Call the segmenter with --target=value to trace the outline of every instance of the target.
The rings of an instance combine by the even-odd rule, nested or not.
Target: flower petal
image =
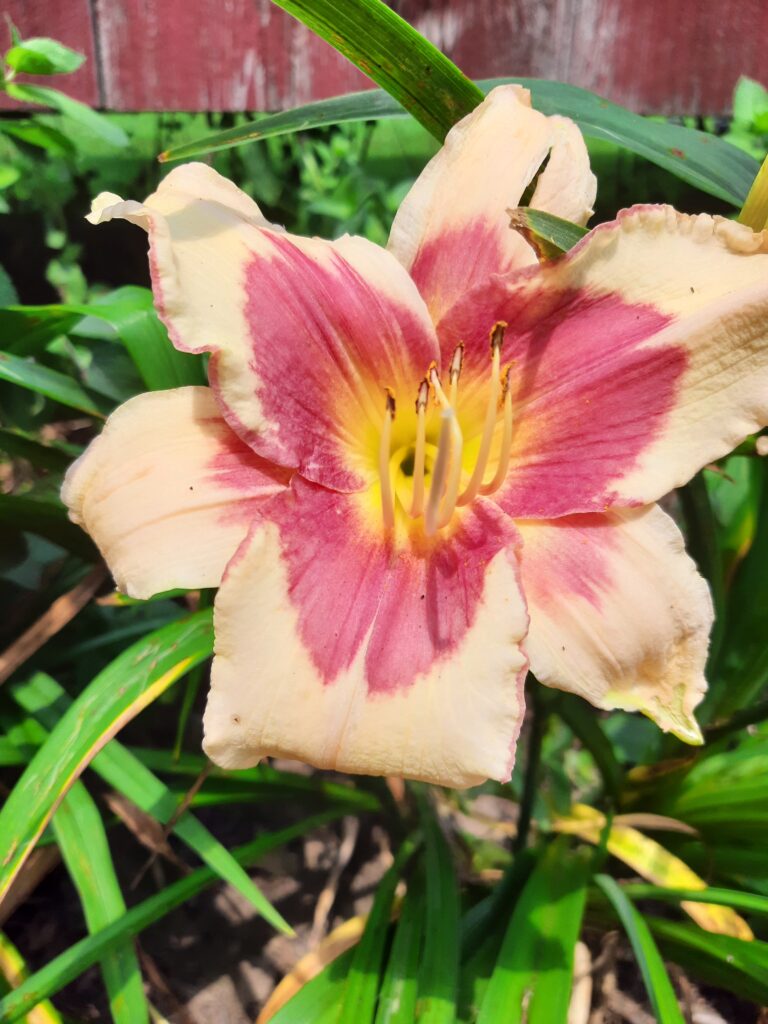
[[[516,206],[549,154],[549,162],[540,176],[532,202],[537,208],[583,223],[590,217],[597,184],[590,170],[587,151],[577,126],[563,117],[547,117],[531,108],[529,91],[515,84],[495,88],[473,112],[459,122],[449,133],[443,147],[429,163],[401,205],[392,227],[389,248],[411,272],[437,324],[462,293],[492,275],[535,263],[535,254],[521,236],[510,229],[507,208]]]
[[[192,352],[211,351],[210,377],[230,426],[259,454],[273,462],[298,469],[308,478],[341,490],[359,490],[370,477],[369,435],[377,436],[381,426],[386,386],[411,405],[420,379],[439,354],[429,314],[410,277],[389,253],[364,239],[346,236],[334,242],[300,238],[268,227],[256,206],[238,189],[204,165],[191,164],[170,173],[144,204],[124,203],[114,196],[100,197],[94,205],[93,221],[123,217],[145,226],[150,236],[150,261],[156,305],[176,347]]]
[[[464,515],[452,536],[420,551],[418,545],[393,549],[360,513],[359,500],[294,480],[293,495],[280,496],[269,503],[268,519],[256,526],[228,567],[215,607],[216,647],[211,692],[205,718],[205,748],[213,760],[225,767],[245,767],[267,756],[290,756],[320,767],[367,774],[393,774],[458,787],[509,777],[523,711],[522,686],[526,663],[519,646],[528,621],[517,581],[515,527],[489,503],[480,502]]]
[[[640,710],[687,742],[702,741],[693,713],[706,691],[704,671],[713,612],[709,589],[684,549],[683,538],[671,518],[656,505],[643,509],[570,516],[551,521],[518,521],[523,538],[522,580],[532,619],[526,645],[533,672],[542,683],[575,693],[601,708]]]
[[[473,382],[487,372],[487,324],[501,318],[509,323],[503,357],[512,362],[512,390],[516,424],[511,466],[501,504],[514,518],[548,517],[649,503],[688,480],[700,467],[732,450],[744,438],[768,422],[768,233],[753,234],[748,228],[717,217],[681,215],[669,207],[637,207],[595,230],[561,260],[509,277],[466,297],[449,326],[454,338],[464,340],[467,402]]]
[[[83,526],[96,542],[123,593],[143,599],[171,588],[218,587],[225,566],[257,516],[265,498],[285,488],[286,475],[259,458],[233,433],[221,417],[210,389],[202,387],[188,387],[137,396],[118,408],[109,418],[103,430],[68,471],[61,494],[73,520]]]

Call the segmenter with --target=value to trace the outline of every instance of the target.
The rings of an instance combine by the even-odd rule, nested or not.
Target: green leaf
[[[459,920],[459,893],[451,853],[434,812],[422,790],[416,789],[425,839],[426,895],[425,938],[418,984],[417,1020],[422,1024],[451,1024],[455,1020],[460,943]]]
[[[65,117],[70,119],[103,141],[115,147],[126,147],[129,143],[128,137],[122,128],[105,116],[98,113],[86,105],[50,87],[12,82],[6,84],[6,92],[12,98],[24,104],[32,103],[56,110]]]
[[[418,972],[422,946],[424,922],[424,896],[423,875],[419,874],[409,886],[402,907],[384,977],[382,982],[375,1024],[412,1024],[415,1018],[418,992]]]
[[[179,803],[174,793],[118,741],[112,740],[93,760],[90,767],[109,784],[161,823],[167,824],[177,815]],[[188,812],[175,821],[173,831],[226,881],[232,885],[274,926],[284,931],[291,931],[290,926],[263,896],[247,874],[200,821]],[[22,708],[31,713],[49,729],[55,728],[63,712],[73,707],[71,699],[56,681],[43,673],[38,673],[30,679],[11,688],[11,695]]]
[[[567,839],[561,838],[551,843],[540,859],[514,907],[504,939],[477,1018],[477,1024],[493,1024],[502,1019],[530,1024],[566,1024],[573,977],[574,948],[579,937],[586,898],[586,887],[590,858],[588,851],[569,852]]]
[[[118,920],[70,947],[32,975],[14,991],[0,1001],[0,1020],[5,1024],[11,1024],[21,1018],[41,1000],[60,990],[130,937],[138,935],[142,930],[155,922],[217,880],[219,876],[211,869],[204,866],[131,908]],[[252,865],[268,852],[346,813],[343,807],[320,813],[279,831],[261,836],[252,842],[234,850],[233,855],[241,866]],[[311,1017],[298,1018],[305,1024]]]
[[[96,561],[99,557],[96,548],[83,530],[68,519],[66,508],[58,498],[39,499],[23,495],[14,495],[0,494],[0,525],[36,534],[90,561]]]
[[[270,1024],[334,1024],[338,1009],[347,981],[347,976],[355,950],[348,950],[330,963],[315,977],[306,984],[282,1007],[271,1017]]]
[[[34,355],[40,352],[52,341],[65,334],[82,318],[82,314],[60,305],[40,306],[12,306],[0,310],[0,346],[16,356]]]
[[[517,77],[484,80],[477,83],[484,93],[501,84],[516,81],[530,89],[534,106],[546,114],[561,114],[573,119],[587,137],[607,140],[664,168],[683,180],[740,208],[748,193],[759,167],[758,162],[746,153],[718,137],[673,124],[647,119],[583,89],[563,83]],[[383,91],[371,90],[322,101],[260,119],[168,150],[160,155],[162,161],[185,159],[274,136],[346,122],[406,115],[404,109]]]
[[[524,206],[510,210],[510,227],[521,233],[542,260],[554,259],[571,249],[588,233],[587,229],[545,212]]]
[[[394,861],[378,885],[373,905],[368,917],[362,937],[355,948],[343,995],[341,999],[337,1024],[372,1024],[377,994],[381,978],[381,969],[385,946],[389,931],[390,917],[395,891],[405,865],[414,852],[416,844],[413,839],[407,839],[402,845]]]
[[[621,921],[633,948],[656,1019],[666,1024],[685,1024],[683,1016],[666,970],[647,923],[639,913],[615,880],[608,875],[595,875],[595,881],[609,900]],[[708,941],[721,938],[710,933],[700,932]]]
[[[703,931],[696,926],[647,916],[645,921],[668,959],[672,960],[707,984],[726,988],[741,998],[750,999],[761,1005],[768,1003],[768,943],[760,941],[747,941]]]
[[[110,323],[128,352],[148,389],[159,390],[191,385],[206,384],[206,379],[201,357],[177,351],[170,342],[166,329],[160,321],[154,308],[152,294],[149,289],[133,286],[125,286],[110,294],[109,302],[83,307],[82,311]]]
[[[280,6],[333,46],[384,89],[437,138],[442,140],[453,125],[476,107],[482,99],[482,93],[447,57],[380,0],[273,0]]]
[[[0,352],[0,378],[45,396],[64,405],[80,410],[96,417],[103,418],[104,414],[94,402],[92,398],[79,383],[72,378],[50,368],[6,352]]]
[[[76,446],[65,444],[44,443],[21,431],[0,427],[0,451],[13,458],[25,458],[37,468],[45,469],[55,472],[63,472],[69,464],[81,451]]]
[[[54,814],[52,825],[62,857],[79,895],[89,933],[93,934],[122,917],[127,909],[117,879],[101,817],[94,802],[81,782],[75,782]],[[114,948],[109,955],[101,960],[101,968],[109,999],[112,1018],[115,1024],[146,1024],[149,1017],[137,955],[132,943],[128,940]]]
[[[70,157],[74,154],[75,148],[72,142],[61,132],[52,126],[34,118],[22,119],[0,119],[0,132],[17,138],[28,144],[45,150],[56,156]],[[15,298],[14,303],[19,301]]]
[[[667,902],[678,902],[682,900],[725,905],[737,911],[768,915],[768,897],[738,890],[713,887],[692,890],[661,887],[645,883],[628,883],[622,886],[623,890],[628,897],[634,899],[655,899]]]
[[[4,933],[0,932],[0,995],[4,995],[13,989],[6,979],[10,977],[14,979],[14,984],[18,985],[29,977],[27,966],[19,952]],[[44,1000],[35,1007],[35,1017],[30,1016],[27,1020],[27,1024],[63,1024],[62,1018],[50,1002]]]
[[[12,47],[5,55],[5,63],[16,72],[37,75],[49,75],[75,72],[84,62],[85,56],[50,38],[37,37],[26,39],[21,43]]]
[[[92,681],[59,720],[48,740],[31,761],[0,810],[0,900],[18,874],[63,796],[104,745],[130,720],[198,662],[209,656],[212,650],[212,614],[207,610],[158,630],[127,649]]]
[[[0,306],[4,306],[18,303],[19,299],[18,294],[11,278],[5,268],[0,265]]]

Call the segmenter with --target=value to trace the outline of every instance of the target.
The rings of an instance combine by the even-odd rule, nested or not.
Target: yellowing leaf
[[[5,988],[15,988],[28,977],[27,967],[18,951],[4,934],[0,932],[0,974],[5,980],[7,986],[0,983],[0,992]],[[48,1000],[43,1000],[26,1015],[27,1024],[62,1024],[62,1018],[53,1006]]]
[[[738,218],[740,222],[750,227],[755,231],[761,231],[768,226],[768,158],[766,158],[756,176]]]
[[[605,845],[612,855],[626,864],[647,880],[665,888],[697,890],[706,890],[707,884],[681,860],[652,839],[628,824],[623,824],[621,816],[613,818]],[[681,901],[681,908],[702,928],[708,931],[745,940],[752,940],[754,936],[747,922],[731,908],[712,904]],[[581,804],[572,806],[570,817],[558,819],[554,826],[557,831],[577,836],[598,846],[606,824],[606,817],[594,808]]]

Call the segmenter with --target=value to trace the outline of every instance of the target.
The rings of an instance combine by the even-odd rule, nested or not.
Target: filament
[[[448,474],[451,443],[452,422],[455,418],[452,410],[448,407],[441,413],[441,425],[437,453],[433,470],[430,491],[425,514],[425,532],[427,536],[433,536],[437,529],[442,496]]]
[[[425,459],[427,407],[429,392],[429,382],[426,377],[420,385],[416,402],[417,422],[417,433],[414,460],[413,483],[413,493],[410,511],[410,517],[417,518],[422,514],[424,505],[425,479]]]
[[[506,476],[509,465],[512,445],[513,414],[511,394],[509,384],[509,368],[505,374],[504,389],[503,430],[502,443],[497,467],[494,477],[490,482],[479,489],[482,495],[492,494],[500,488]]]
[[[477,459],[471,478],[465,490],[458,498],[458,505],[466,505],[477,496],[481,487],[491,448],[497,417],[499,397],[501,387],[500,374],[500,355],[506,323],[498,321],[490,332],[492,355],[490,390],[483,432]]]

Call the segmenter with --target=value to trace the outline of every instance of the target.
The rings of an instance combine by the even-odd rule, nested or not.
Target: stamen
[[[393,489],[389,463],[390,459],[391,437],[392,424],[395,414],[395,399],[392,390],[386,387],[386,400],[384,421],[381,434],[379,452],[379,472],[381,491],[381,503],[385,530],[393,530],[395,522],[395,510]]]
[[[504,376],[503,390],[504,394],[503,423],[503,435],[498,464],[494,477],[490,482],[480,488],[480,494],[487,495],[496,492],[501,486],[506,476],[510,460],[512,444],[513,410],[509,379],[511,367],[508,367]]]
[[[441,426],[436,457],[433,469],[431,486],[425,516],[425,532],[428,537],[434,535],[437,529],[442,496],[448,474],[451,442],[452,421],[456,419],[450,407],[444,409],[441,415]]]
[[[410,512],[410,517],[417,518],[422,514],[424,505],[425,479],[426,411],[429,394],[429,382],[426,377],[420,384],[416,402],[417,422],[417,433],[414,460],[413,483],[413,494]]]
[[[449,378],[450,386],[449,393],[451,406],[455,409],[457,400],[458,385],[463,363],[464,351],[464,343],[460,342],[455,349],[452,358],[449,370]]]
[[[492,327],[490,334],[490,340],[492,355],[490,390],[483,433],[476,463],[468,485],[458,499],[458,505],[466,505],[475,498],[480,491],[491,448],[496,422],[499,397],[501,387],[500,376],[500,353],[504,338],[504,332],[507,324],[501,320]]]

